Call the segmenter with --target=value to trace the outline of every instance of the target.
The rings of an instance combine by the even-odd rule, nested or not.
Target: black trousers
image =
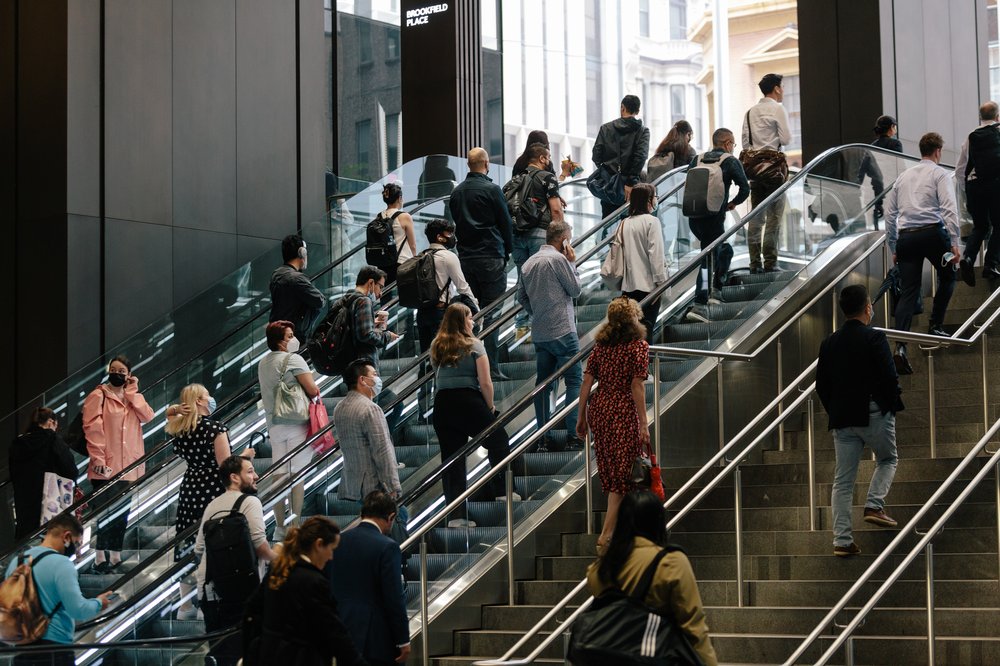
[[[203,612],[206,632],[210,633],[230,628],[238,625],[242,620],[245,605],[244,601],[203,600],[199,604]],[[210,657],[214,657],[214,662],[206,658],[206,666],[235,666],[242,655],[242,635],[238,633],[230,637],[214,643],[208,653]]]
[[[956,273],[951,263],[942,267],[942,256],[952,248],[947,233],[942,226],[934,226],[899,234],[896,246],[896,257],[900,273],[901,293],[895,312],[895,328],[904,331],[910,330],[915,309],[921,293],[923,262],[926,258],[936,270],[938,278],[938,286],[930,318],[930,326],[939,326],[943,323],[948,305],[956,284]]]
[[[642,322],[646,329],[646,340],[649,344],[653,344],[653,336],[655,323],[659,313],[661,302],[661,296],[644,305],[641,305],[643,315]],[[637,291],[623,292],[623,295],[640,303],[650,292],[635,290]]]
[[[105,516],[121,512],[119,516],[97,529],[95,549],[119,552],[123,550],[124,539],[127,528],[130,497],[126,494],[121,500],[111,504],[102,501],[98,510],[104,512],[98,522],[102,523]],[[91,482],[94,493],[111,483],[112,488],[107,491],[107,495],[115,495],[128,486],[129,481],[116,481],[112,484],[109,480],[92,479]]]
[[[984,268],[992,268],[1000,265],[1000,194],[1000,181],[995,180],[981,183],[977,180],[967,183],[967,207],[973,219],[974,228],[967,241],[963,257],[974,264],[977,255],[984,241],[988,240],[983,264]]]
[[[506,274],[506,263],[503,258],[471,258],[467,259],[460,256],[460,262],[462,270],[479,305],[480,309],[484,309],[501,296],[506,290],[507,283]],[[498,332],[494,332],[484,340],[484,344],[491,368],[495,370],[499,368],[498,345]],[[488,327],[496,318],[495,311],[483,317],[483,328]]]
[[[436,392],[433,414],[433,426],[440,446],[442,463],[468,443],[469,439],[476,436],[496,420],[495,414],[490,412],[480,391],[473,389],[446,389]],[[444,474],[442,481],[445,498],[449,504],[466,490],[466,466],[462,460],[452,465]],[[482,444],[487,450],[491,467],[498,465],[509,453],[510,447],[508,435],[504,429],[500,427]],[[505,482],[502,474],[496,474],[488,486],[488,497],[492,499],[505,494]],[[466,518],[466,512],[464,508],[449,515],[449,519]]]
[[[733,247],[728,243],[723,243],[716,246],[710,254],[702,259],[701,266],[703,270],[699,271],[696,282],[696,291],[695,302],[701,304],[707,304],[711,289],[721,289],[723,285],[723,279],[729,271],[733,254]],[[724,234],[725,214],[714,217],[698,218],[689,218],[689,225],[692,232],[699,241],[701,250]],[[705,283],[704,272],[711,281],[710,285]]]

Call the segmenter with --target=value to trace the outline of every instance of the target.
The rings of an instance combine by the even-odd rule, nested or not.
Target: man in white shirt
[[[206,522],[214,517],[220,517],[234,509],[242,497],[246,495],[238,509],[246,518],[250,536],[258,561],[271,561],[277,556],[267,542],[262,504],[256,496],[258,476],[250,459],[234,455],[223,461],[220,467],[220,475],[226,483],[226,491],[207,505],[196,538],[194,553],[199,562],[196,572],[197,587],[201,597],[200,604],[204,614],[206,632],[212,632],[236,626],[241,621],[245,602],[256,588],[248,584],[245,597],[237,599],[219,598],[211,583],[207,581],[207,561],[204,528]],[[241,637],[237,635],[219,642],[209,652],[220,666],[234,666],[240,657],[241,647]]]
[[[954,174],[960,190],[966,192],[966,206],[973,220],[974,228],[967,240],[964,255],[960,265],[962,279],[970,286],[975,286],[974,264],[985,238],[989,237],[983,265],[983,277],[992,280],[1000,279],[1000,191],[1000,106],[995,102],[989,101],[982,104],[979,112],[980,126],[969,135],[963,143]]]
[[[457,240],[453,223],[444,219],[435,219],[426,224],[425,234],[429,243],[428,251],[436,251],[434,262],[437,286],[442,292],[437,304],[418,309],[417,314],[418,336],[422,352],[428,351],[443,319],[444,313],[454,294],[462,294],[478,307],[478,302],[464,275],[459,258],[452,250],[456,247]]]
[[[742,133],[742,149],[769,149],[779,151],[792,140],[787,113],[781,103],[783,99],[782,75],[769,73],[762,78],[758,85],[764,96],[745,115]],[[755,217],[747,224],[747,231],[751,272],[757,273],[777,271],[777,242],[786,202],[783,197],[771,203],[763,215]],[[763,182],[750,176],[751,189],[750,196],[752,207],[755,208],[783,184],[772,182]]]
[[[888,245],[900,272],[901,292],[895,312],[895,329],[906,331],[910,330],[915,307],[921,294],[921,280],[923,261],[928,260],[937,272],[939,280],[931,314],[928,332],[933,335],[949,336],[941,329],[956,280],[956,268],[960,259],[958,214],[950,176],[939,164],[944,141],[939,134],[932,132],[921,137],[919,144],[922,160],[901,174],[886,198],[885,217]],[[905,344],[899,343],[894,356],[898,374],[913,374],[907,358]]]

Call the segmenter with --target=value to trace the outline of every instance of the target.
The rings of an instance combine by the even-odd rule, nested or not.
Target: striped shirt
[[[338,403],[333,412],[333,420],[337,440],[340,444],[344,460],[344,468],[338,493],[339,499],[360,500],[375,489],[398,494],[401,490],[394,448],[385,416],[381,408],[371,399],[356,390],[351,390],[345,398]]]
[[[550,244],[544,244],[538,252],[527,260],[522,268],[522,279],[518,290],[517,299],[532,317],[532,338],[540,342],[556,340],[570,333],[576,333],[573,300],[581,294],[580,280],[576,269],[563,254]]]

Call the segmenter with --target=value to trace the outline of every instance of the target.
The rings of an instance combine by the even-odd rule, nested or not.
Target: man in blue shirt
[[[106,592],[93,599],[83,597],[79,583],[77,571],[70,558],[81,545],[84,530],[79,521],[71,515],[63,514],[52,519],[40,545],[29,548],[25,554],[33,560],[44,555],[32,569],[36,589],[42,609],[46,614],[50,614],[50,621],[46,633],[34,645],[67,645],[74,642],[75,622],[89,620],[108,607],[111,592]],[[13,663],[19,666],[72,666],[75,662],[72,650],[52,652],[32,652],[15,656]],[[7,568],[6,576],[10,575],[18,565],[16,557]]]
[[[949,174],[939,167],[944,141],[939,134],[932,132],[921,137],[919,144],[922,160],[902,173],[886,197],[885,216],[887,239],[894,263],[899,266],[901,293],[895,312],[895,329],[909,331],[917,303],[921,296],[922,265],[926,258],[938,274],[938,286],[933,303],[928,332],[932,335],[949,336],[942,328],[947,307],[954,290],[958,265],[960,258],[958,213]],[[907,358],[905,344],[898,343],[894,357],[898,375],[911,374],[913,370]]]
[[[572,227],[564,221],[552,221],[546,229],[546,242],[537,253],[527,260],[522,269],[522,279],[517,296],[519,302],[532,317],[532,339],[536,352],[536,385],[540,384],[580,351],[573,299],[580,295],[581,286],[575,263],[576,258],[571,242]],[[578,398],[582,379],[581,364],[577,362],[563,375],[566,386],[566,404]],[[567,439],[566,449],[582,450],[582,443],[576,435],[578,409],[574,408],[566,417]],[[550,389],[535,397],[536,422],[539,428],[550,419]],[[551,435],[547,434],[538,450],[563,450],[555,446]]]

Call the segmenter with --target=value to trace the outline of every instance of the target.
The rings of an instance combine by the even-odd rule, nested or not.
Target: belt
[[[929,230],[934,229],[938,229],[943,226],[937,223],[923,225],[916,227],[912,227],[898,230],[899,235]]]

